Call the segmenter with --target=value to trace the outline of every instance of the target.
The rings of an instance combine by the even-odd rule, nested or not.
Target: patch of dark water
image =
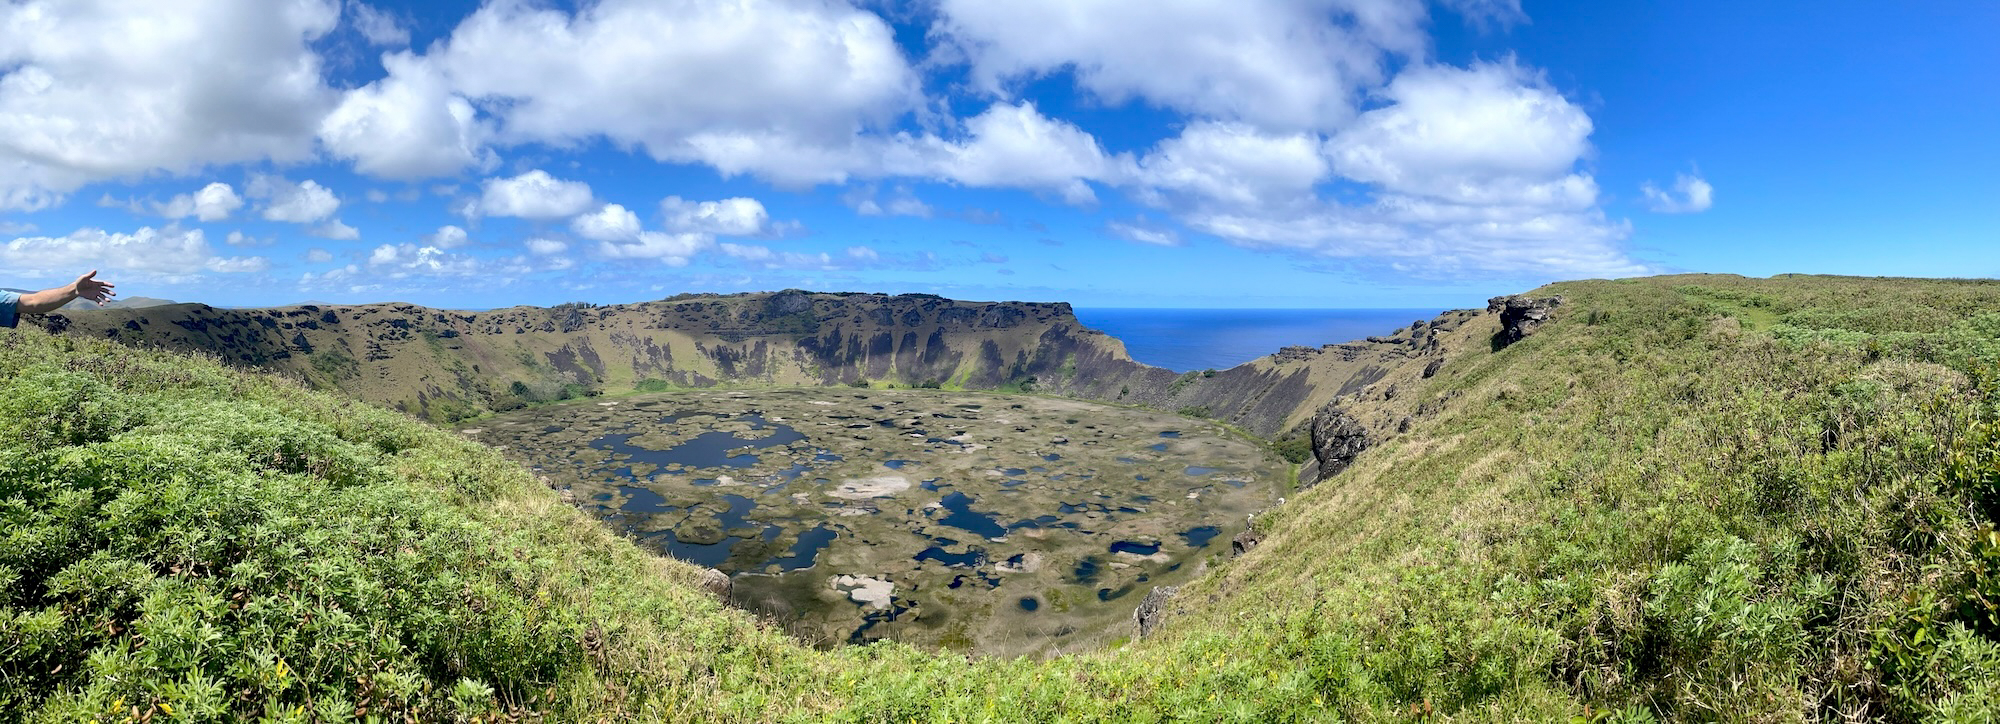
[[[1199,477],[1219,472],[1218,468],[1199,466],[1189,466],[1185,468],[1184,473],[1189,476]]]
[[[766,437],[748,440],[736,437],[733,433],[713,430],[702,433],[668,450],[652,450],[631,445],[628,441],[639,433],[607,434],[591,442],[591,447],[628,456],[633,463],[650,463],[661,468],[674,463],[696,468],[721,467],[743,468],[757,464],[761,460],[757,455],[746,453],[731,455],[730,451],[746,448],[759,449],[779,446],[805,439],[805,435],[786,425],[770,423],[760,415],[752,414],[741,417],[751,423],[752,430],[773,429],[775,433]]]
[[[1047,468],[1037,465],[1039,466],[1032,466],[1029,470],[1030,472],[1039,473],[1047,473]]]
[[[1109,546],[1110,553],[1130,553],[1142,556],[1149,556],[1159,552],[1161,545],[1157,543],[1145,543],[1121,540],[1113,543]]]
[[[652,513],[674,512],[679,508],[667,505],[665,499],[658,493],[642,487],[620,486],[619,491],[629,497],[622,509],[630,511]],[[611,496],[603,494],[601,499],[608,500]]]
[[[1047,462],[1052,462],[1059,461],[1062,456],[1056,453],[1049,453],[1041,455],[1042,459]]]
[[[988,575],[982,572],[975,571],[969,576],[963,574],[955,576],[947,586],[951,589],[959,589],[968,583],[977,584],[983,584],[988,591],[997,588],[1001,581],[998,577]]]
[[[822,451],[814,455],[813,462],[840,462],[844,460],[843,456],[827,451]]]
[[[939,482],[942,478],[934,478],[930,479],[919,481],[919,485],[923,490],[930,491],[937,491],[941,487]]]
[[[1181,438],[1181,432],[1176,430],[1169,430],[1167,431],[1163,431],[1159,433],[1159,437],[1164,438]]]
[[[1019,476],[1027,474],[1028,470],[1021,468],[1007,468],[1002,471],[1002,473],[1007,476]]]
[[[1010,488],[1025,484],[1027,480],[1013,479],[1011,480],[1005,480],[1001,482],[1001,486]]]
[[[1043,515],[1035,518],[1020,520],[1008,526],[1009,530],[1028,528],[1032,529],[1050,525],[1059,522],[1060,518],[1054,515]],[[1020,564],[1021,555],[1016,555],[1014,559],[1010,559],[1010,564]]]
[[[1220,535],[1221,529],[1216,526],[1199,526],[1179,533],[1186,541],[1190,548],[1202,548],[1207,546],[1211,540]]]
[[[1168,446],[1167,443],[1158,443],[1147,447],[1150,448],[1149,449],[1162,452],[1166,451]]]
[[[939,522],[945,525],[968,531],[989,538],[1004,537],[1007,531],[998,523],[994,514],[974,511],[970,509],[972,499],[963,493],[956,491],[943,497],[941,503],[944,508],[952,512]]]
[[[778,565],[782,571],[793,571],[811,567],[815,563],[817,555],[829,545],[838,535],[837,531],[822,524],[800,534],[785,556],[767,561],[765,565]],[[766,529],[767,541],[775,537],[774,531],[780,530],[776,525]]]
[[[1101,570],[1101,562],[1095,555],[1079,560],[1073,570],[1073,579],[1075,583],[1082,584],[1094,583]]]
[[[1024,597],[1018,600],[1018,605],[1021,610],[1029,612],[1035,612],[1039,607],[1040,603],[1035,597]]]
[[[968,567],[977,566],[985,561],[985,554],[983,549],[977,548],[969,548],[966,553],[958,554],[949,553],[940,546],[931,546],[915,556],[913,560],[920,561],[934,560],[948,566],[959,567]]]
[[[1135,586],[1129,584],[1115,590],[1107,588],[1102,588],[1097,591],[1097,597],[1102,602],[1106,602],[1120,598],[1128,594],[1134,590]]]
[[[881,637],[867,637],[866,633],[880,623],[893,622],[915,608],[915,604],[899,598],[891,598],[890,608],[870,611],[863,615],[864,622],[852,632],[848,638],[848,645],[864,645],[881,640]]]
[[[660,540],[669,555],[683,561],[709,567],[719,567],[728,560],[737,544],[741,543],[744,539],[733,537],[726,537],[719,542],[712,544],[685,543],[678,540],[673,531],[669,530],[660,532],[654,537]]]
[[[564,426],[556,425],[551,425],[543,427],[542,431],[544,433],[553,433],[560,432],[566,429]]]
[[[898,459],[893,459],[882,462],[884,466],[893,469],[901,469],[907,465],[915,463],[917,461]]]

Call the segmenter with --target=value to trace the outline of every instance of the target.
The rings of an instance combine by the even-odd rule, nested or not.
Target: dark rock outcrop
[[[1262,542],[1264,536],[1254,530],[1247,530],[1232,538],[1232,556],[1240,556],[1253,549]]]
[[[1563,297],[1559,295],[1548,297],[1536,298],[1514,295],[1489,299],[1488,312],[1499,312],[1502,329],[1494,337],[1494,349],[1504,348],[1532,334],[1549,319],[1553,310],[1563,302]]]
[[[1313,453],[1317,461],[1317,480],[1324,480],[1337,474],[1351,465],[1355,457],[1372,444],[1367,429],[1356,420],[1335,402],[1322,407],[1314,418],[1312,425]]]
[[[1139,639],[1145,638],[1158,629],[1167,603],[1178,591],[1179,586],[1156,586],[1144,597],[1133,613],[1133,618],[1137,626]]]

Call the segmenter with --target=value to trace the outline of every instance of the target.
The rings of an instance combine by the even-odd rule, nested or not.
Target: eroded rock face
[[[1502,348],[1529,336],[1550,318],[1552,311],[1564,301],[1561,295],[1537,298],[1514,295],[1489,299],[1488,312],[1499,312],[1502,329],[1495,337],[1495,348]]]
[[[1167,604],[1178,591],[1179,586],[1155,586],[1142,600],[1132,616],[1138,628],[1138,638],[1145,638],[1158,629]]]
[[[1317,462],[1317,480],[1324,480],[1337,474],[1351,465],[1355,457],[1372,444],[1367,429],[1336,403],[1327,404],[1315,415],[1312,425],[1313,452]]]

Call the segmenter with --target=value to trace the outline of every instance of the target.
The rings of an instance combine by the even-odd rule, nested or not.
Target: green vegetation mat
[[[892,643],[814,651],[697,590],[698,569],[648,555],[573,508],[497,453],[397,415],[187,357],[21,331],[0,334],[0,721],[447,719],[850,721],[1108,720],[1287,721],[1407,719],[1432,715],[1484,720],[1993,720],[2000,708],[2000,284],[1911,280],[1687,277],[1552,285],[1567,301],[1534,336],[1495,351],[1491,314],[1450,339],[1442,369],[1395,392],[1342,398],[1358,417],[1410,416],[1411,425],[1360,456],[1353,467],[1256,519],[1266,542],[1182,589],[1158,634],[1144,641],[1047,660],[969,658]]]

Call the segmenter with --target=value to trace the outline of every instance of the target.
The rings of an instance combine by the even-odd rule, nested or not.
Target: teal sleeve
[[[17,293],[0,291],[0,326],[12,328],[18,324],[18,307],[19,297]]]

